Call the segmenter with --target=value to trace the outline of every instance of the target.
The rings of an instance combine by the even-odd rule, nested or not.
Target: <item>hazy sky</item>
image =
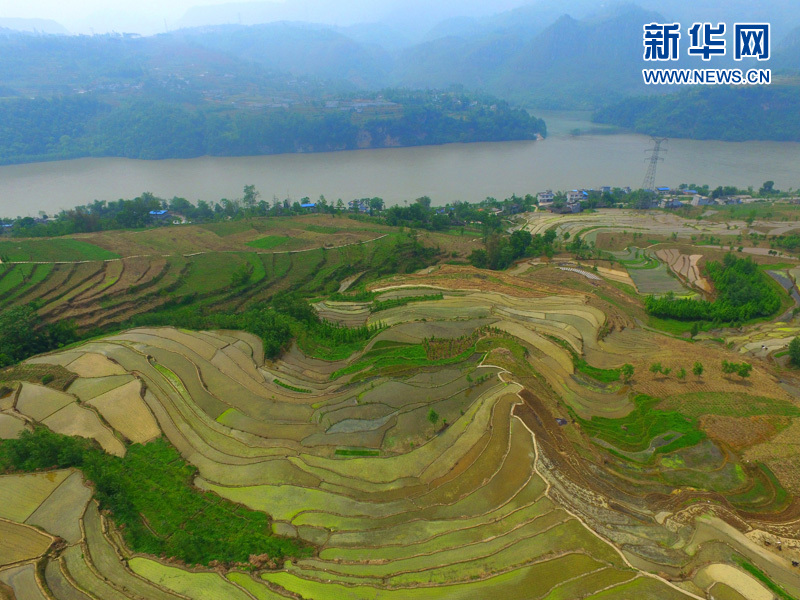
[[[73,33],[135,32],[149,34],[184,26],[198,25],[197,19],[221,22],[236,22],[240,19],[248,20],[297,20],[342,25],[386,19],[390,21],[414,18],[435,22],[441,19],[461,15],[479,16],[492,14],[525,4],[533,0],[227,0],[61,0],[0,0],[0,18],[38,18],[55,20]],[[196,13],[189,20],[181,19],[190,8],[210,5],[228,5],[212,14],[208,12]],[[577,0],[590,3],[595,0]]]
[[[183,16],[188,9],[195,6],[224,4],[226,0],[112,0],[41,0],[0,0],[0,17],[11,18],[32,18],[51,19],[58,22],[74,33],[89,33],[91,28],[99,33],[111,30],[141,31],[148,33],[163,31],[165,19],[169,28]],[[283,0],[268,0],[281,3]]]
[[[161,17],[173,14],[174,18],[181,16],[189,7],[210,4],[222,4],[225,0],[115,0],[111,3],[107,0],[71,0],[67,3],[63,0],[0,0],[0,17],[31,18],[42,18],[51,19],[61,22],[81,20],[91,16],[92,14],[106,12],[113,7],[113,11],[144,14],[151,13]]]
[[[181,27],[213,23],[229,23],[242,22],[246,24],[276,20],[294,20],[341,25],[382,20],[403,27],[412,27],[416,21],[419,27],[429,27],[440,20],[456,16],[482,16],[501,12],[520,5],[532,3],[556,7],[579,18],[608,4],[622,3],[626,0],[0,0],[0,18],[37,18],[54,20],[73,33],[137,32],[147,35]],[[777,27],[785,25],[797,26],[798,0],[652,0],[628,0],[671,17],[701,20],[718,20],[738,15],[770,21]],[[212,10],[204,9],[185,16],[188,9],[211,5],[228,5]]]

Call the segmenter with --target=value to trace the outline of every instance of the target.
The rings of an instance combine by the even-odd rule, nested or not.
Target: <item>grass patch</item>
[[[248,231],[252,229],[250,222],[242,220],[237,220],[235,221],[227,221],[203,224],[201,227],[212,232],[220,237],[224,237]]]
[[[386,369],[391,369],[395,372],[394,367],[410,368],[428,366],[438,366],[462,362],[470,357],[476,350],[474,345],[456,356],[435,360],[430,360],[423,344],[410,344],[402,346],[386,347],[370,350],[352,364],[338,370],[331,375],[331,380],[342,376],[357,373],[362,376],[377,374]]]
[[[620,378],[620,369],[602,369],[588,364],[584,359],[577,356],[573,356],[573,363],[576,370],[602,383],[610,383],[618,381]]]
[[[326,234],[333,234],[337,233],[341,230],[339,228],[331,226],[325,226],[310,224],[303,227],[304,230],[317,233]]]
[[[0,466],[3,471],[34,471],[43,469],[77,467],[93,482],[101,508],[110,510],[124,537],[127,545],[135,552],[176,558],[190,564],[208,565],[212,560],[228,564],[247,563],[251,554],[266,554],[275,559],[293,556],[307,556],[312,552],[305,543],[272,535],[268,516],[221,498],[214,493],[201,491],[191,485],[197,470],[185,462],[177,451],[162,438],[144,445],[136,444],[129,447],[125,457],[121,458],[106,454],[89,440],[56,434],[40,427],[33,432],[23,432],[18,440],[0,440]]]
[[[80,261],[107,260],[121,257],[117,254],[85,241],[68,238],[49,238],[51,239],[33,240],[7,241],[0,242],[0,256],[4,262],[20,262],[31,261],[35,262]]]
[[[183,280],[182,284],[175,288],[175,293],[179,295],[194,294],[205,294],[231,285],[233,273],[245,260],[241,255],[229,253],[209,253],[191,257],[189,260],[191,265]],[[255,276],[255,267],[251,279]]]
[[[608,279],[610,280],[605,281],[610,285],[618,289],[633,299],[638,301],[640,300],[640,296],[634,287],[628,284]]]
[[[655,449],[655,453],[668,453],[680,448],[693,446],[704,439],[705,435],[698,427],[696,420],[676,411],[654,409],[660,399],[641,394],[633,399],[635,407],[627,416],[615,419],[595,416],[590,419],[582,418],[572,411],[575,419],[579,421],[584,432],[589,436],[601,439],[626,452],[638,452],[646,449],[650,446],[651,440],[657,436],[671,432],[682,434],[676,439]]]
[[[265,250],[274,248],[283,245],[290,241],[290,238],[285,236],[269,235],[249,242],[245,245],[255,248]]]
[[[754,475],[751,487],[742,493],[727,496],[728,501],[734,506],[741,510],[755,512],[777,512],[785,508],[790,498],[788,493],[771,470],[763,463],[757,461],[756,466],[757,470]]]
[[[570,354],[572,358],[574,368],[579,372],[592,378],[601,383],[612,383],[618,381],[621,375],[620,369],[606,369],[595,367],[589,364],[575,352],[573,348],[564,340],[555,336],[545,334],[549,339],[566,349]]]
[[[52,388],[64,391],[79,377],[76,374],[59,365],[37,364],[26,364],[22,363],[0,370],[0,388],[7,384],[22,381],[47,385]]]
[[[690,333],[695,322],[685,321],[679,321],[674,319],[655,317],[649,314],[647,325],[652,328],[670,334],[677,336],[681,336],[686,333]],[[701,331],[707,330],[711,325],[701,322],[697,322]]]
[[[11,265],[4,267],[9,270],[0,281],[0,297],[4,298],[14,293],[19,293],[20,286],[26,286],[30,282],[34,273],[37,269],[38,265],[24,264],[22,265]]]

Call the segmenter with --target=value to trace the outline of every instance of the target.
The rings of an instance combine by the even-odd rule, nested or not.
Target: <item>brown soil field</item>
[[[119,231],[90,234],[75,237],[97,245],[125,257],[176,254],[188,254],[196,252],[239,252],[243,251],[258,252],[259,250],[245,244],[267,235],[284,236],[292,241],[286,250],[300,250],[325,246],[332,247],[368,240],[391,230],[383,226],[352,220],[344,216],[336,217],[321,214],[286,218],[256,218],[242,224],[242,230],[230,235],[219,236],[206,226],[188,225],[151,229],[137,232]],[[278,252],[285,249],[277,246],[273,251]]]
[[[444,264],[411,275],[395,276],[367,286],[368,290],[377,291],[402,285],[429,287],[453,290],[496,292],[519,298],[534,298],[559,294],[557,286],[544,283],[522,280],[502,272],[482,271],[469,266],[448,265]]]
[[[700,418],[701,428],[712,438],[719,441],[736,450],[741,450],[767,441],[781,430],[786,428],[792,420],[787,417],[764,416],[742,417],[735,417],[715,415],[707,415]]]

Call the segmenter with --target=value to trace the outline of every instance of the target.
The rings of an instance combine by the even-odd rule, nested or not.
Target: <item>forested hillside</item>
[[[597,111],[593,118],[595,122],[614,125],[649,135],[698,139],[714,139],[734,141],[757,140],[800,141],[800,86],[774,84],[769,86],[733,87],[708,86],[669,95],[630,98]]]
[[[131,99],[116,105],[86,96],[45,99],[13,99],[0,102],[0,164],[92,156],[109,156],[144,159],[183,158],[206,155],[231,156],[325,151],[462,142],[531,139],[547,134],[544,122],[503,102],[491,99],[474,100],[464,95],[397,92],[388,91],[378,107],[372,112],[350,108],[288,107],[235,110],[207,106],[191,107],[147,99]]]

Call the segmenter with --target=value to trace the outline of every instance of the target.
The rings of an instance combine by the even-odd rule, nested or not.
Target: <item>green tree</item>
[[[620,369],[620,373],[622,377],[624,383],[628,383],[632,378],[634,374],[634,368],[632,364],[626,363]]]
[[[693,338],[697,336],[699,332],[700,328],[698,322],[694,322],[691,327],[690,334],[691,338]]]
[[[680,380],[684,380],[687,374],[686,368],[680,367],[676,373],[677,378]]]
[[[432,425],[433,425],[434,431],[435,433],[436,427],[440,417],[438,413],[432,408],[431,408],[428,413],[427,418]]]
[[[370,211],[370,215],[373,215],[374,212],[378,212],[382,211],[384,206],[384,200],[378,197],[374,197],[369,200]]]
[[[800,366],[800,337],[793,338],[788,347],[788,352],[790,359],[791,363],[796,366]]]
[[[749,377],[751,373],[752,369],[752,365],[748,363],[744,362],[737,365],[736,373],[743,379]]]
[[[28,304],[3,311],[0,315],[0,367],[15,363],[36,353],[44,350],[40,336],[36,333],[35,329],[39,319],[35,309]]]
[[[737,363],[730,362],[726,360],[723,360],[721,365],[723,373],[727,375],[733,374],[737,371],[738,367]]]
[[[693,374],[698,377],[701,377],[704,371],[704,366],[699,362],[695,362],[692,369]]]
[[[653,374],[658,374],[662,373],[663,369],[663,367],[661,363],[660,362],[656,362],[651,364],[649,368],[650,372],[655,373]]]
[[[665,377],[670,375],[669,374],[672,372],[672,367],[664,367],[661,372]]]
[[[231,287],[237,287],[248,284],[250,281],[255,268],[248,262],[245,262],[235,269],[231,276],[231,281],[230,283]]]
[[[256,204],[260,195],[260,193],[256,190],[255,185],[245,185],[243,191],[243,196],[242,201],[245,207],[251,210]]]

